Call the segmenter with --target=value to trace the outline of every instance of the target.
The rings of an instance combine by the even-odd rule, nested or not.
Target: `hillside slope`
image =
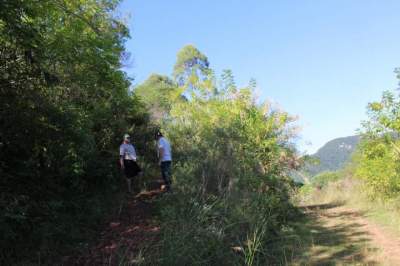
[[[343,167],[350,158],[352,154],[355,150],[360,140],[360,136],[349,136],[335,139],[328,142],[315,153],[312,157],[319,159],[319,164],[312,165],[308,165],[306,168],[307,172],[312,176],[325,171],[334,171],[338,170]]]

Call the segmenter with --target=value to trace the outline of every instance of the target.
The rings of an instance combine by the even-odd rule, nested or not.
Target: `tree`
[[[357,164],[356,175],[365,180],[370,196],[374,198],[389,198],[398,196],[400,192],[400,168],[398,167],[400,160],[400,142],[399,138],[400,130],[400,98],[390,91],[385,91],[380,101],[374,102],[369,104],[367,109],[368,119],[362,123],[363,129],[363,137],[361,143],[354,159]]]
[[[232,70],[228,69],[224,70],[223,71],[221,77],[221,89],[228,93],[229,94],[235,94],[237,90],[237,87],[235,82],[234,77]]]
[[[0,207],[2,211],[0,215],[0,259],[0,264],[14,264],[12,260],[31,258],[41,250],[50,250],[53,255],[57,249],[62,250],[59,239],[64,243],[75,240],[88,233],[85,227],[80,228],[75,224],[92,226],[105,209],[104,198],[115,190],[119,173],[115,165],[116,150],[123,132],[144,127],[148,122],[148,116],[142,103],[129,93],[130,79],[120,70],[121,64],[120,59],[124,52],[124,42],[129,36],[127,27],[112,15],[119,1],[111,0],[42,0],[6,0],[1,2],[0,17],[0,137]]]
[[[178,261],[188,266],[202,260],[202,264],[246,264],[238,257],[232,257],[230,251],[224,247],[236,245],[240,241],[246,252],[253,245],[257,246],[254,264],[264,265],[271,262],[267,244],[286,223],[291,207],[288,194],[292,183],[287,175],[297,164],[296,150],[291,143],[293,131],[291,126],[292,118],[285,112],[273,109],[270,104],[259,105],[255,102],[251,87],[237,88],[231,71],[223,71],[223,80],[219,82],[209,76],[194,83],[187,79],[182,87],[193,91],[187,101],[182,101],[172,104],[168,119],[163,119],[161,125],[166,136],[171,142],[174,153],[174,184],[177,195],[166,204],[161,215],[165,225],[160,242],[162,263],[168,266]],[[189,67],[186,73],[197,76],[199,71],[194,71]],[[188,234],[175,234],[183,228],[188,228]],[[256,236],[250,240],[247,236]],[[178,58],[182,55],[179,51]]]
[[[174,67],[173,76],[178,85],[193,90],[199,89],[203,88],[200,83],[208,79],[212,73],[209,67],[209,63],[208,58],[192,45],[187,45],[180,50],[177,55],[177,60]]]
[[[160,122],[162,118],[164,118],[168,115],[172,105],[177,101],[182,100],[182,90],[178,88],[178,85],[172,80],[169,77],[157,74],[153,74],[145,81],[139,85],[135,89],[135,94],[139,96],[145,102],[147,107],[152,115],[153,120]]]

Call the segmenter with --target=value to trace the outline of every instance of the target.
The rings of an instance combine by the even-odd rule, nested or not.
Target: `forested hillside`
[[[351,136],[347,137],[339,138],[329,141],[314,154],[310,157],[317,159],[306,166],[306,171],[312,176],[325,171],[336,171],[344,167],[346,163],[350,161],[352,155],[356,149],[358,144],[360,140],[360,136]]]

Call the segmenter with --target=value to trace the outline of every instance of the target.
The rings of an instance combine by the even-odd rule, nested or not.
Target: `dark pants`
[[[163,161],[165,162],[161,162],[161,171],[162,177],[164,181],[167,188],[168,189],[170,189],[171,185],[171,174],[172,176],[171,167],[171,161]]]

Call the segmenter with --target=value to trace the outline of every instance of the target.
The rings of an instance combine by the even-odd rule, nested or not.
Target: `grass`
[[[398,199],[384,201],[379,199],[373,200],[367,195],[361,181],[350,178],[345,178],[336,182],[329,183],[326,187],[320,190],[314,189],[310,191],[308,196],[301,204],[316,204],[339,203],[356,210],[365,213],[365,217],[369,220],[385,228],[394,234],[400,236],[400,200]]]
[[[298,217],[297,221],[293,223],[279,242],[275,242],[272,246],[280,246],[282,250],[278,254],[279,260],[273,265],[377,265],[375,255],[378,251],[370,245],[368,235],[357,222],[345,220],[346,216],[339,213],[338,217],[329,217],[329,213],[342,205],[332,204],[321,204],[302,209],[304,210],[304,216]]]
[[[390,260],[383,251],[377,248],[378,243],[371,232],[372,228],[377,228],[392,240],[396,240],[400,235],[400,210],[398,200],[386,201],[371,200],[367,195],[361,181],[350,178],[345,178],[338,181],[328,183],[324,188],[318,189],[310,185],[302,188],[295,198],[296,204],[303,209],[304,216],[292,225],[292,231],[282,245],[285,250],[283,254],[289,254],[285,257],[286,265],[392,265]]]

